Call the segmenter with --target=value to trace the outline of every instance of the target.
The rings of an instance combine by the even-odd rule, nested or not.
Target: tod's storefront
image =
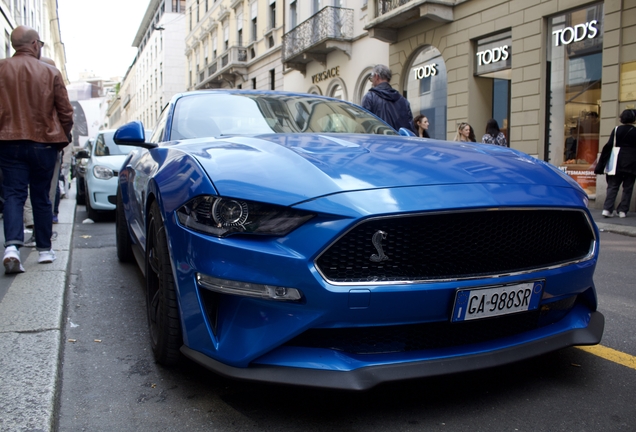
[[[636,105],[636,1],[582,3],[577,1],[524,2],[475,0],[432,8],[426,1],[412,0],[386,13],[375,11],[377,17],[365,27],[373,37],[389,42],[390,67],[394,73],[392,85],[401,90],[410,102],[414,115],[423,114],[429,118],[431,137],[453,140],[459,122],[471,123],[478,141],[484,133],[486,123],[491,117],[496,119],[512,147],[555,165],[574,178],[589,193],[591,207],[602,207],[606,185],[604,177],[594,175],[593,170],[600,150],[606,142],[622,111]],[[413,21],[414,8],[421,18]]]

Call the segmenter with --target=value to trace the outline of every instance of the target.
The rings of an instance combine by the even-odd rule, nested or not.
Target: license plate
[[[525,311],[534,310],[538,308],[542,293],[544,281],[535,281],[520,284],[481,288],[458,289],[456,295],[451,322],[458,322],[510,314]]]

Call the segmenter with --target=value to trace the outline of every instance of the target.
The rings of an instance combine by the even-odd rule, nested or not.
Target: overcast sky
[[[133,41],[150,0],[58,0],[58,14],[60,23],[61,37],[64,44],[67,62],[66,67],[70,82],[77,80],[81,71],[93,71],[98,77],[107,78],[119,76],[123,77],[135,57],[136,49],[132,47]]]

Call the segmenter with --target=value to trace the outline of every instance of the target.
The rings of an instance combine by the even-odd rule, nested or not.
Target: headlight
[[[107,180],[113,177],[114,175],[114,171],[109,168],[103,166],[97,165],[93,167],[93,174],[95,178],[100,179]]]
[[[314,216],[313,214],[284,207],[236,199],[211,196],[202,196],[193,199],[178,209],[177,216],[181,224],[196,231],[221,237],[239,233],[282,236],[287,234],[301,225]]]

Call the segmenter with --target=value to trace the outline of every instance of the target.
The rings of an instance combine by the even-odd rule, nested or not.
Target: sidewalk
[[[589,209],[600,231],[612,232],[613,233],[636,237],[636,213],[628,213],[626,218],[619,218],[617,215],[612,218],[606,218],[602,216],[602,209]]]
[[[62,340],[64,333],[64,296],[69,276],[72,233],[75,214],[75,185],[73,185],[69,197],[60,201],[60,223],[53,226],[59,237],[52,243],[58,257],[53,264],[38,264],[36,251],[31,248],[21,248],[21,256],[26,272],[18,275],[0,275],[0,368],[0,431],[51,430],[54,424],[55,406],[57,395],[57,380],[60,367]],[[627,218],[602,218],[601,210],[591,209],[592,214],[600,230],[636,237],[636,214],[629,214]]]
[[[57,256],[52,264],[38,264],[36,249],[24,247],[20,250],[25,273],[5,276],[4,270],[0,269],[0,362],[0,431],[50,431],[54,422],[55,405],[63,329],[64,303],[65,288],[69,277],[71,240],[76,206],[74,184],[69,197],[59,201],[59,223],[52,227],[59,234],[52,244]]]

